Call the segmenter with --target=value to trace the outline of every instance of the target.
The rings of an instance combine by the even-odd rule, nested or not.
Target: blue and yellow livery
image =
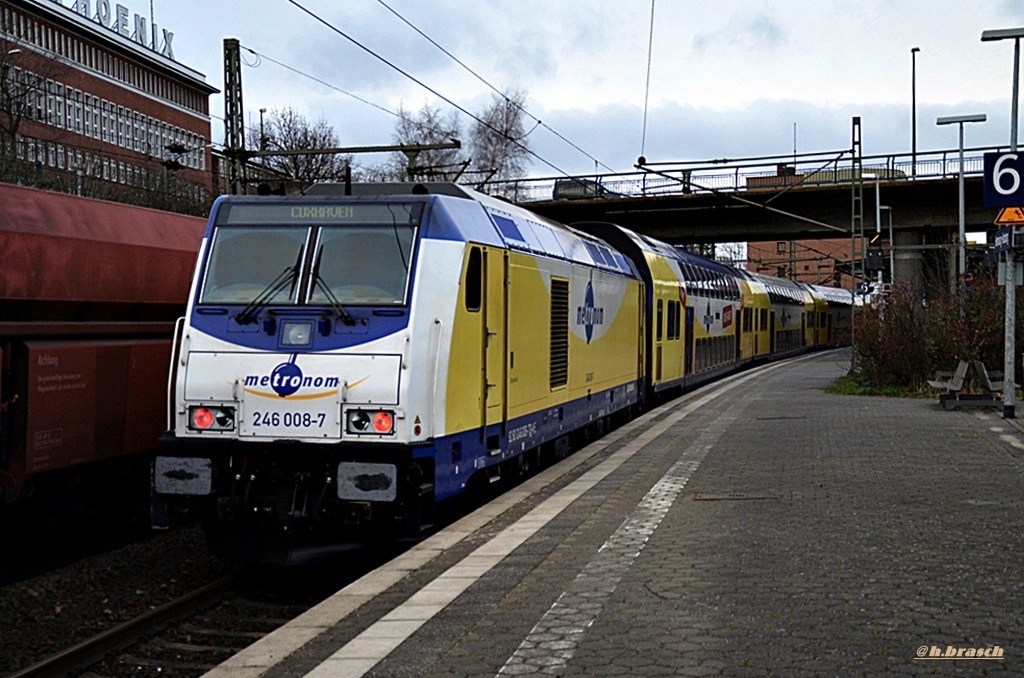
[[[294,534],[328,528],[398,524],[414,529],[428,522],[435,503],[461,495],[473,478],[491,481],[529,464],[540,450],[568,450],[571,433],[605,426],[606,421],[639,405],[644,380],[640,355],[642,282],[630,262],[603,241],[467,189],[444,185],[415,192],[378,187],[363,195],[343,196],[330,189],[300,197],[222,197],[214,205],[199,255],[193,287],[172,366],[172,413],[154,469],[154,523],[167,524],[186,512],[225,529],[262,524]]]
[[[791,354],[825,341],[819,314],[842,305],[791,282],[749,274],[611,224],[562,225],[475,191],[449,184],[357,186],[353,196],[334,186],[320,186],[294,197],[222,197],[214,204],[200,249],[186,315],[179,324],[171,369],[169,422],[153,470],[153,523],[159,526],[200,519],[215,540],[238,538],[248,549],[287,536],[287,546],[348,540],[381,530],[415,532],[430,524],[437,505],[464,495],[477,482],[483,487],[534,468],[543,454],[567,454],[576,439],[586,439],[652,403],[753,361]],[[807,326],[808,304],[815,319]]]

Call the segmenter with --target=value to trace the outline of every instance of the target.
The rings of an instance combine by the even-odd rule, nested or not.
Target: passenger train
[[[153,468],[153,526],[160,527],[199,520],[215,544],[296,544],[356,540],[381,531],[415,533],[430,522],[437,506],[534,465],[542,453],[567,454],[575,437],[597,434],[659,400],[755,361],[770,360],[838,343],[850,317],[850,292],[809,286],[728,267],[609,223],[585,223],[567,227],[495,198],[452,184],[352,186],[353,196],[337,186],[315,186],[302,197],[224,196],[216,201],[201,245],[185,318],[176,330],[170,377],[169,425]]]

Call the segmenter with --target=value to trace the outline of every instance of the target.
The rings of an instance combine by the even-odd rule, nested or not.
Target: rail
[[[638,164],[635,172],[532,178],[482,184],[481,190],[519,204],[555,200],[630,198],[717,192],[782,190],[791,187],[848,184],[853,176],[851,153],[849,149],[837,151],[688,162],[663,162]],[[956,177],[959,170],[959,148],[926,152],[862,156],[862,175],[874,175],[884,181],[926,181]],[[990,151],[1004,151],[1008,146],[964,148],[964,176],[983,174],[983,153]]]
[[[127,646],[155,630],[172,623],[198,610],[211,605],[238,585],[237,576],[228,575],[139,616],[89,638],[25,668],[9,674],[7,678],[32,678],[67,674],[98,661],[107,653]]]

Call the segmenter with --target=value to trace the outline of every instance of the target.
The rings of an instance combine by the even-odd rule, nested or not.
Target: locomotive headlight
[[[358,411],[349,411],[347,415],[347,430],[351,433],[368,433],[371,429],[371,419],[369,413],[357,410]]]
[[[387,410],[372,411],[368,410],[349,410],[346,414],[346,432],[357,434],[367,434],[388,435],[394,433],[394,413]]]
[[[312,322],[306,321],[302,322],[292,321],[284,321],[282,324],[281,344],[285,346],[295,346],[302,347],[311,345],[312,329]]]
[[[195,431],[230,431],[235,429],[235,411],[234,407],[212,406],[192,406],[188,408],[189,416],[188,429]]]

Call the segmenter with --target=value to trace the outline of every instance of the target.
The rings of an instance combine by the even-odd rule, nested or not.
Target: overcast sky
[[[223,39],[232,36],[265,59],[243,50],[243,99],[247,124],[258,127],[259,109],[292,107],[313,121],[322,117],[335,128],[342,146],[391,144],[396,118],[383,110],[418,109],[428,102],[447,109],[449,104],[373,57],[302,10],[301,6],[467,110],[480,111],[493,92],[399,19],[396,12],[499,89],[518,88],[527,92],[527,110],[586,153],[581,153],[541,126],[528,136],[532,149],[550,165],[534,160],[531,176],[595,172],[595,159],[617,171],[630,171],[642,150],[651,162],[791,154],[795,127],[797,152],[835,151],[850,146],[852,116],[861,116],[864,154],[911,151],[911,48],[916,46],[918,151],[956,148],[956,127],[936,127],[937,116],[986,113],[989,122],[966,127],[966,146],[1008,144],[1013,53],[1012,41],[980,43],[982,30],[1024,26],[1024,0],[655,0],[647,133],[643,136],[651,0],[224,0],[197,3],[178,0],[153,0],[157,24],[174,32],[175,59],[203,73],[211,85],[223,89]],[[223,142],[223,97],[212,97],[213,141]],[[149,15],[144,0],[120,0],[131,12]]]

